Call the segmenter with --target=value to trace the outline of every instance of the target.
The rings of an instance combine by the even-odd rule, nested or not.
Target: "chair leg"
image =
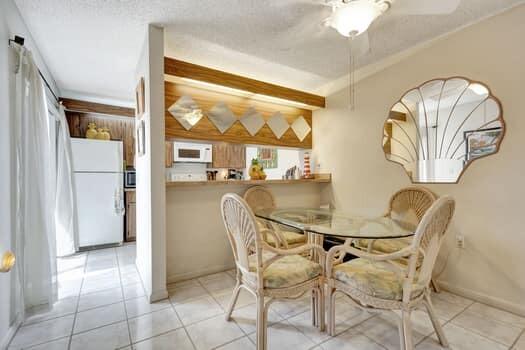
[[[267,312],[265,307],[264,296],[259,294],[257,297],[257,305],[256,328],[256,346],[257,350],[267,350],[267,321],[266,323],[267,317]]]
[[[433,291],[437,293],[440,293],[441,290],[440,290],[439,286],[436,281],[432,278],[431,277],[430,285]]]
[[[403,350],[405,349],[404,330],[403,323],[403,318],[401,317],[399,321],[398,326],[400,341],[400,349]]]
[[[317,326],[318,320],[318,293],[315,289],[311,291],[311,308],[312,324],[313,326]]]
[[[404,350],[413,350],[412,326],[410,315],[410,311],[403,310],[402,313],[402,320],[403,334],[404,346]]]
[[[435,312],[430,296],[430,292],[427,291],[425,294],[424,304],[426,308],[434,328],[438,337],[438,339],[440,343],[443,347],[448,348],[449,345],[444,333],[444,332]]]
[[[330,336],[334,336],[335,334],[335,289],[331,288],[328,291],[328,298],[329,296],[328,303],[329,303],[328,310],[328,332]]]
[[[325,331],[325,312],[326,314],[325,305],[324,284],[319,285],[318,306],[318,325],[319,329],[321,332]]]
[[[233,294],[231,299],[229,305],[226,315],[226,321],[230,321],[231,320],[231,316],[236,303],[240,292],[240,289],[241,283],[238,281],[233,291]]]

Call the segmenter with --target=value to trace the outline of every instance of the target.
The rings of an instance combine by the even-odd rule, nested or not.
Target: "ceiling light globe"
[[[380,5],[374,1],[366,0],[354,0],[336,10],[332,17],[332,26],[342,35],[347,37],[356,36],[366,31],[372,22],[382,13]]]

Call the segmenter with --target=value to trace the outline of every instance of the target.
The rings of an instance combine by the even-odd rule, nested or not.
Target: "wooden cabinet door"
[[[173,142],[167,141],[165,143],[165,167],[167,168],[171,168],[173,164],[174,160],[174,155]]]
[[[213,159],[212,168],[233,168],[238,169],[246,167],[246,151],[244,145],[222,143],[218,144],[213,144]]]
[[[136,192],[132,191],[128,191],[125,193],[126,205],[126,211],[125,215],[126,221],[126,230],[125,241],[127,242],[136,240]]]
[[[246,167],[246,149],[244,145],[230,145],[229,150],[229,155],[228,159],[229,159],[230,168],[241,169]]]
[[[212,167],[215,168],[229,168],[228,152],[229,154],[228,149],[229,145],[225,143],[220,143],[218,144],[214,144],[212,148],[213,151],[212,156]]]
[[[127,208],[127,214],[126,218],[127,220],[126,241],[135,241],[136,239],[136,203],[128,203]]]

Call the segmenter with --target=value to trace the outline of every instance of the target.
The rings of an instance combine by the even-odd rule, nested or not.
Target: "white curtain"
[[[17,92],[15,127],[16,159],[17,164],[16,175],[16,249],[18,261],[18,273],[22,293],[19,308],[22,313],[32,306],[52,303],[56,294],[56,249],[53,212],[55,206],[50,164],[51,156],[51,140],[49,134],[49,121],[43,82],[30,52],[23,47],[16,47],[19,54],[19,62],[16,82]]]
[[[78,243],[78,225],[76,209],[74,178],[72,160],[72,153],[69,129],[65,114],[64,107],[60,104],[58,114],[57,147],[57,174],[56,183],[55,216],[56,232],[57,256],[67,256],[75,253]]]

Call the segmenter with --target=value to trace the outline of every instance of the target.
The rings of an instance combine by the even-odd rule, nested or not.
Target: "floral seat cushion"
[[[382,299],[391,300],[402,300],[403,294],[403,280],[401,275],[396,271],[392,265],[387,262],[373,261],[361,258],[357,258],[342,264],[335,266],[333,270],[333,275],[336,279],[361,292],[370,296]],[[413,297],[419,296],[423,292],[424,288],[414,284]]]
[[[285,256],[272,263],[263,273],[264,287],[273,289],[290,287],[308,281],[321,275],[322,271],[322,266],[300,255],[288,255],[290,256]],[[249,255],[249,266],[251,272],[256,272],[256,258],[255,254]],[[263,261],[267,261],[275,255],[273,253],[265,252],[263,254]]]
[[[288,244],[289,245],[295,245],[303,243],[306,243],[307,239],[307,237],[303,234],[295,232],[289,231],[280,231],[280,232]],[[267,238],[267,243],[272,246],[275,246],[275,239],[272,235],[268,235]]]
[[[289,245],[295,245],[302,244],[307,242],[307,236],[299,232],[288,231],[286,230],[281,230],[280,232],[288,244]],[[260,230],[265,230],[272,229],[267,224],[267,223],[259,219],[257,222]],[[267,235],[267,243],[270,245],[275,247],[275,239],[273,235]]]

